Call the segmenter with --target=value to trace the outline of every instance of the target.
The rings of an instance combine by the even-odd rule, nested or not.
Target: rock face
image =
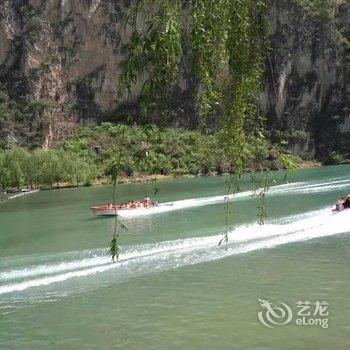
[[[79,121],[98,121],[112,119],[116,111],[123,111],[123,103],[117,103],[115,94],[120,73],[119,63],[122,59],[121,47],[128,37],[122,27],[122,17],[131,0],[2,0],[0,8],[0,83],[12,99],[21,102],[32,101],[45,104],[33,112],[31,118],[22,121],[17,128],[7,131],[6,137],[18,143],[26,143],[25,134],[35,134],[36,129],[42,129],[40,143],[48,148],[55,140],[63,138]],[[271,50],[267,61],[264,88],[261,97],[261,108],[268,117],[270,126],[289,135],[289,141],[295,152],[307,158],[326,157],[333,151],[344,153],[349,152],[350,131],[349,98],[350,91],[349,70],[349,58],[350,16],[350,1],[336,5],[335,20],[326,21],[306,13],[304,8],[296,4],[298,0],[271,0],[269,11],[271,27]],[[195,127],[196,122],[190,97],[181,109],[184,116],[175,117],[169,122],[173,125]],[[134,94],[134,105],[128,109],[128,113],[137,113],[138,90]],[[190,92],[179,90],[185,96],[191,96]],[[189,82],[183,86],[192,86]]]
[[[271,4],[269,15],[271,28],[271,52],[267,59],[264,91],[261,98],[263,111],[268,115],[270,126],[274,129],[281,130],[291,135],[290,140],[296,152],[307,158],[317,157],[322,158],[326,157],[333,151],[338,151],[342,153],[349,153],[350,99],[350,82],[349,77],[350,69],[349,48],[350,28],[350,2],[335,5],[335,19],[331,20],[307,13],[304,8],[295,4],[291,1],[273,0]],[[306,135],[300,131],[308,131]]]
[[[60,139],[78,121],[92,118],[98,120],[115,110],[115,93],[118,82],[119,71],[121,34],[120,26],[125,7],[129,1],[111,0],[86,0],[82,1],[68,0],[4,0],[0,8],[0,82],[7,88],[11,97],[17,100],[32,98],[38,101],[47,101],[53,104],[40,115],[38,125],[44,128],[44,147],[48,147],[56,139]]]

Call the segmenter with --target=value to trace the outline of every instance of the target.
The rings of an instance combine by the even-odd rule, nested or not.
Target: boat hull
[[[121,211],[120,210],[113,208],[104,208],[92,207],[91,209],[94,214],[98,216],[113,216],[117,214]]]
[[[136,213],[146,211],[156,206],[143,207],[141,208],[139,207],[135,208],[121,209],[117,208],[117,210],[113,205],[112,207],[104,206],[98,206],[94,207],[91,207],[92,212],[96,215],[99,216],[113,216],[121,214],[132,213]]]

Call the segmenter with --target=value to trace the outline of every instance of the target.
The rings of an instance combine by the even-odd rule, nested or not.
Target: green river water
[[[89,206],[110,201],[111,186],[40,192],[0,204],[0,349],[273,349],[350,349],[350,282],[349,277],[350,255],[350,212],[332,213],[331,208],[337,198],[350,192],[350,166],[336,166],[299,171],[291,176],[288,184],[280,184],[283,174],[276,174],[277,182],[267,197],[268,220],[264,226],[257,225],[257,199],[251,196],[248,177],[242,181],[242,192],[232,203],[232,227],[227,248],[217,246],[225,227],[224,198],[226,177],[186,179],[159,182],[159,193],[154,197],[152,183],[121,185],[118,193],[120,201],[151,196],[161,203],[172,202],[168,209],[144,216],[122,219],[128,230],[120,235],[121,251],[119,264],[111,264],[105,248],[112,237],[113,218],[94,217],[89,210]],[[327,314],[316,314],[314,318],[327,319],[328,328],[317,325],[297,325],[297,301],[328,301]],[[266,319],[266,311],[258,299],[271,301],[276,312],[269,329],[259,321],[258,312]],[[283,319],[281,302],[291,306],[293,320]]]

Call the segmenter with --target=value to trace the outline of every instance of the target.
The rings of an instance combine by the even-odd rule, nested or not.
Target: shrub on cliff
[[[338,153],[332,153],[327,163],[331,165],[336,165],[341,164],[344,160],[343,156]]]

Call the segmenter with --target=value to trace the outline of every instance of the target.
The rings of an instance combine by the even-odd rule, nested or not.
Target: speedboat
[[[91,207],[92,212],[96,215],[101,216],[112,216],[118,214],[129,212],[138,211],[143,210],[141,211],[147,210],[158,205],[157,203],[153,202],[149,203],[151,204],[138,206],[137,205],[133,206],[127,205],[121,205],[107,204],[96,206]]]
[[[96,215],[100,216],[111,215],[116,215],[120,210],[118,206],[116,205],[101,205],[99,206],[95,206],[91,207],[92,212]]]

